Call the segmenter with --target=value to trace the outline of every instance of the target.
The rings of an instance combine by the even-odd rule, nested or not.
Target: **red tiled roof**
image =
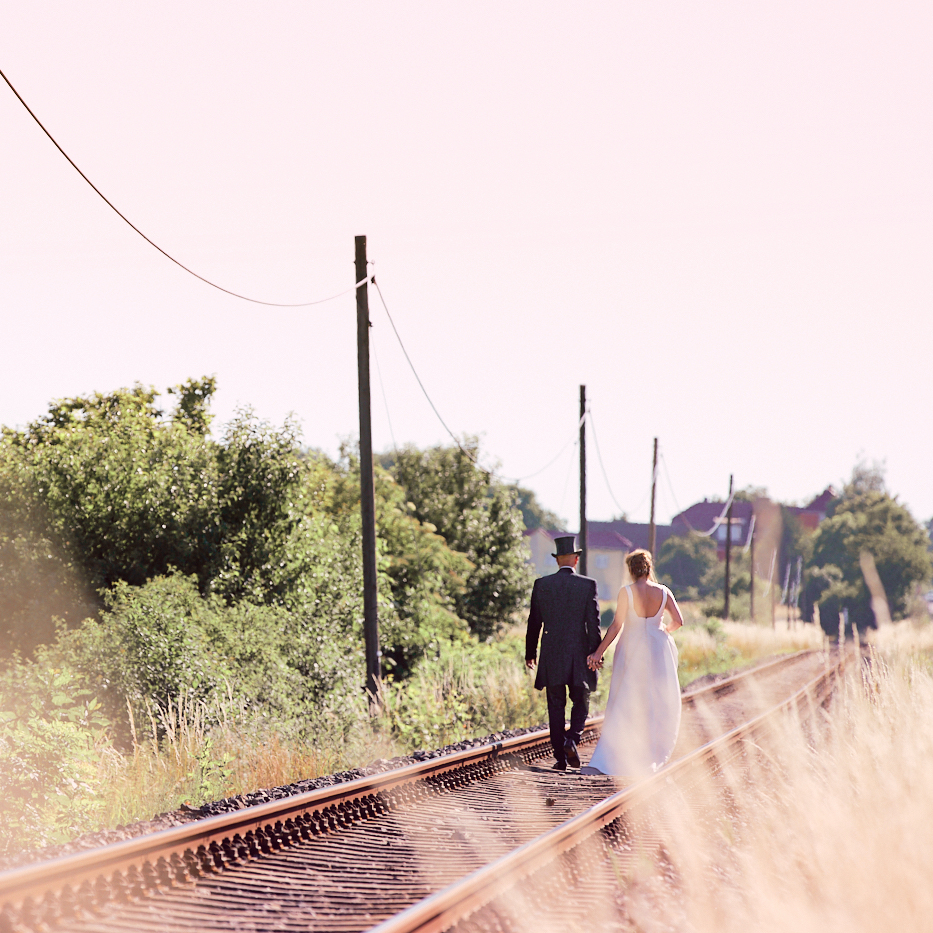
[[[630,549],[641,548],[648,549],[650,528],[649,523],[637,523],[620,520],[614,521],[596,521],[588,522],[588,531],[591,536],[598,531],[611,531],[620,535],[630,543]],[[671,526],[658,524],[656,528],[656,547],[660,547],[672,532]]]
[[[634,549],[633,543],[627,538],[613,530],[594,528],[587,522],[587,546],[592,549],[613,550],[620,550],[628,552]]]
[[[594,548],[606,550],[623,550],[627,552],[633,550],[635,546],[628,538],[611,528],[604,527],[612,523],[600,522],[587,522],[588,548]],[[543,533],[552,540],[558,537],[576,535],[574,532],[538,528],[524,531],[525,536],[537,531]]]
[[[838,497],[838,494],[832,486],[830,486],[807,505],[803,507],[803,511],[807,511],[825,513],[829,502]]]
[[[725,501],[713,502],[706,500],[691,506],[674,517],[672,525],[677,533],[681,528],[685,531],[691,529],[700,533],[709,531],[722,513],[725,505]],[[733,522],[738,519],[744,523],[750,520],[753,510],[753,503],[743,500],[733,500],[732,515]]]

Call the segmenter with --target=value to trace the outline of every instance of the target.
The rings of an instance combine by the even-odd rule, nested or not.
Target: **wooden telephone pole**
[[[579,438],[580,456],[580,518],[579,547],[582,551],[579,564],[580,572],[583,576],[587,575],[587,537],[586,514],[586,437],[585,430],[586,396],[585,385],[580,385],[580,423],[579,428],[580,434]]]
[[[657,436],[654,438],[651,494],[649,535],[648,550],[650,551],[653,561],[656,555],[656,533],[655,510],[656,485],[657,471],[658,443]]]
[[[724,619],[728,620],[730,608],[730,569],[732,526],[732,510],[733,476],[730,474],[729,491],[729,503],[727,511],[726,523],[725,554],[725,576],[724,599]]]
[[[373,457],[372,446],[370,387],[368,285],[368,281],[356,288],[360,438],[360,480],[362,535],[364,633],[366,661],[366,677],[365,688],[369,698],[371,711],[377,710],[381,672],[378,624],[377,579]],[[355,241],[355,282],[368,278],[366,246],[366,236],[356,236]]]

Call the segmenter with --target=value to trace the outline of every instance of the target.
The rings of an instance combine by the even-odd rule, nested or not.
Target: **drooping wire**
[[[571,456],[568,463],[567,472],[565,478],[565,482],[562,494],[559,512],[562,514],[564,510],[564,505],[566,500],[567,490],[574,460],[574,456]],[[579,442],[577,438],[572,445],[576,450]]]
[[[734,499],[734,494],[731,494],[725,503],[721,513],[715,520],[711,528],[704,532],[699,531],[693,527],[683,514],[679,514],[681,519],[687,527],[689,531],[701,537],[710,537],[724,521],[729,508]],[[669,469],[663,454],[661,452],[660,457],[664,465],[665,474],[672,497],[679,513],[683,512],[680,507],[673,489],[669,473]]]
[[[579,427],[583,422],[585,415],[578,425],[573,437],[568,441],[550,461],[541,468],[532,473],[523,475],[515,478],[509,478],[515,485],[520,482],[534,477],[545,471],[555,463],[572,444],[578,443],[578,438]]]
[[[460,441],[444,420],[425,387],[406,348],[385,301],[383,294],[374,274],[371,279],[390,324],[405,358],[424,396],[441,424],[459,450],[479,469],[490,477],[494,477],[511,485],[516,485],[521,481],[536,476],[554,464],[562,455],[573,440],[567,444],[542,468],[532,473],[515,478],[505,476],[495,470],[482,466],[473,454],[462,446]]]
[[[605,483],[610,496],[622,515],[628,514],[625,509],[621,506],[611,487],[601,454],[594,419],[591,409],[587,408],[587,412],[591,427],[598,460]]]
[[[272,307],[289,308],[306,307],[331,301],[360,287],[367,279],[363,279],[351,287],[325,298],[293,303],[284,303],[261,300],[232,291],[204,277],[179,261],[156,243],[122,213],[102,192],[78,166],[52,135],[29,106],[1,69],[0,75],[29,114],[63,156],[98,196],[133,230],[161,254],[186,272],[208,285],[222,292],[249,302]]]
[[[673,502],[679,514],[682,511],[673,488],[671,479],[669,473],[669,469],[662,450],[659,454],[664,470],[665,476],[669,490],[672,496]]]
[[[729,509],[734,499],[734,493],[731,493],[725,503],[721,513],[715,520],[711,528],[704,532],[697,531],[690,526],[689,522],[685,522],[690,530],[695,534],[701,537],[710,537],[725,520]],[[731,528],[728,532],[731,536]]]
[[[405,358],[422,392],[439,421],[461,452],[478,468],[489,474],[494,472],[483,468],[473,455],[462,446],[459,440],[444,420],[427,391],[407,351],[389,310],[375,276],[372,276],[371,280],[376,289],[391,326]]]

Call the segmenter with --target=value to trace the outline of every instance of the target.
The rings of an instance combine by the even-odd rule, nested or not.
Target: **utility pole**
[[[724,609],[724,619],[728,620],[730,608],[730,572],[732,525],[732,509],[733,477],[730,473],[729,492],[729,502],[726,519],[725,568]]]
[[[586,397],[585,385],[580,385],[580,420],[579,424],[580,472],[580,521],[579,546],[582,551],[580,558],[580,571],[581,575],[587,575],[587,538],[586,515],[586,436],[585,431]]]
[[[376,544],[370,390],[369,339],[368,281],[356,288],[360,438],[360,475],[362,542],[364,633],[366,661],[366,677],[365,688],[369,698],[371,713],[377,710],[381,674],[378,623]],[[356,236],[355,241],[355,282],[368,279],[366,236]]]
[[[650,551],[653,561],[656,555],[656,537],[655,506],[657,467],[658,443],[657,437],[654,438],[651,494],[649,535],[648,550]]]

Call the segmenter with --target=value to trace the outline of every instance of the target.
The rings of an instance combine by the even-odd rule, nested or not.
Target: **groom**
[[[588,668],[586,658],[601,642],[596,580],[575,574],[575,568],[582,550],[576,549],[574,535],[555,538],[558,572],[536,580],[533,588],[526,638],[526,664],[529,669],[535,668],[539,635],[542,629],[540,660],[535,683],[536,689],[546,689],[551,743],[557,760],[552,768],[562,771],[568,767],[580,768],[580,760],[577,748],[587,718],[590,692],[596,688],[597,673]],[[565,712],[568,689],[572,705],[569,732],[565,733]]]

